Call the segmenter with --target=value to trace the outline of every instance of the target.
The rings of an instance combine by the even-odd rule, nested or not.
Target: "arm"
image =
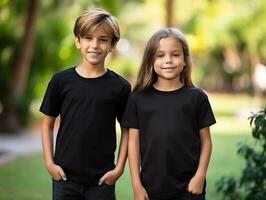
[[[99,181],[99,185],[101,185],[103,183],[109,184],[113,184],[122,174],[124,170],[124,168],[126,161],[127,157],[128,139],[128,129],[121,127],[121,135],[119,148],[117,162],[116,167],[112,170],[105,173]]]
[[[194,176],[190,181],[188,185],[188,191],[194,194],[201,194],[204,186],[204,183],[207,172],[209,162],[211,154],[212,148],[212,144],[209,127],[205,127],[207,128],[203,128],[200,130],[201,150],[200,157],[199,161],[198,168],[195,175]]]
[[[66,180],[66,177],[64,172],[62,168],[54,163],[53,156],[53,132],[55,120],[56,118],[45,115],[43,121],[42,120],[41,134],[43,150],[44,157],[45,163],[46,168],[53,178],[53,179],[58,180],[62,178],[64,180]]]
[[[131,176],[132,183],[134,194],[134,199],[137,200],[148,200],[148,196],[146,191],[142,185],[140,178],[140,154],[139,135],[139,131],[140,130],[131,128],[129,131],[129,135],[128,152],[129,164]]]
[[[128,141],[128,129],[121,127],[121,134],[119,150],[118,156],[117,160],[116,169],[121,174],[123,173],[125,164],[127,159],[127,155]]]

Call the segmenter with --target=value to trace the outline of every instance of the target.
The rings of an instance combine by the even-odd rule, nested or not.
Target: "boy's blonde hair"
[[[115,46],[118,41],[119,41],[120,37],[120,31],[118,23],[115,17],[110,14],[106,11],[100,8],[96,8],[85,11],[80,17],[77,18],[73,31],[75,36],[75,37],[80,38],[86,37],[87,35],[99,27],[102,26],[108,27],[108,28],[112,35],[112,46]]]

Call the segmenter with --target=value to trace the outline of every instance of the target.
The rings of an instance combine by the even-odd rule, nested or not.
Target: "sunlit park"
[[[164,27],[177,27],[184,32],[189,44],[193,60],[192,79],[195,86],[201,88],[208,94],[217,122],[211,129],[213,148],[207,176],[206,200],[239,200],[243,199],[256,200],[266,199],[266,175],[265,171],[266,155],[266,114],[266,0],[156,0],[66,0],[62,1],[54,0],[0,0],[0,182],[0,200],[44,200],[51,199],[51,178],[44,165],[40,135],[40,127],[42,115],[39,110],[45,90],[49,81],[54,73],[79,64],[81,57],[74,43],[73,27],[77,16],[87,9],[97,7],[104,8],[118,19],[121,30],[121,38],[116,48],[107,58],[106,66],[123,76],[134,85],[146,42],[154,32]],[[116,194],[118,200],[134,200],[128,164],[127,163],[124,172],[116,184]],[[119,141],[120,129],[117,125],[117,141]]]

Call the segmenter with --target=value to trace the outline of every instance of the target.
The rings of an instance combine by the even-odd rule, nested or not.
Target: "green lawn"
[[[244,164],[243,160],[237,155],[236,151],[238,142],[252,141],[250,134],[249,136],[250,128],[246,115],[242,116],[241,112],[246,110],[250,106],[251,100],[248,96],[241,96],[241,101],[237,100],[240,98],[226,95],[210,95],[210,100],[214,110],[217,120],[217,124],[212,127],[213,150],[207,178],[207,199],[212,200],[222,200],[215,190],[215,183],[222,175],[232,175],[239,176]],[[10,163],[0,166],[0,199],[7,200],[19,199],[22,200],[44,200],[51,199],[51,181],[43,165],[42,155],[36,155],[29,157],[21,158]],[[118,200],[133,200],[133,196],[130,181],[128,166],[126,166],[125,172],[118,182],[116,189]]]

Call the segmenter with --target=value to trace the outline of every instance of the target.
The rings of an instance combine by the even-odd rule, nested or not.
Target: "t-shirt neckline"
[[[183,86],[180,87],[180,88],[173,90],[169,91],[165,91],[157,89],[152,85],[152,87],[151,87],[153,91],[159,94],[166,95],[179,93],[180,92],[186,87],[184,83]]]
[[[94,81],[99,80],[105,78],[105,77],[109,72],[110,70],[107,68],[105,73],[97,77],[91,78],[87,78],[80,75],[76,70],[76,67],[78,66],[75,66],[72,68],[76,77],[81,80],[86,81]]]

